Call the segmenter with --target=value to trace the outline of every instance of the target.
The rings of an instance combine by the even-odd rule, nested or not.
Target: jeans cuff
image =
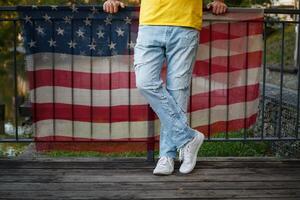
[[[172,153],[160,153],[159,158],[160,158],[164,156],[169,157],[175,159],[176,159],[176,152]]]
[[[180,145],[177,147],[177,151],[178,151],[182,148],[189,142],[194,139],[195,135],[196,137],[196,132],[191,128],[187,127],[187,130],[189,133],[186,140]]]

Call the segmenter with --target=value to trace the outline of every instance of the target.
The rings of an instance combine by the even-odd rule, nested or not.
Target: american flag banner
[[[58,141],[78,140],[95,141],[146,141],[150,138],[159,139],[160,122],[157,116],[150,108],[144,97],[140,95],[135,85],[135,76],[133,66],[133,57],[138,28],[139,7],[126,8],[115,14],[109,14],[102,11],[101,7],[85,6],[41,6],[20,6],[18,9],[23,20],[24,43],[26,51],[26,68],[30,82],[30,99],[33,110],[34,134],[35,140]],[[234,9],[223,16],[216,16],[207,11],[203,13],[203,25],[200,35],[199,48],[193,72],[191,91],[187,114],[191,127],[210,135],[227,131],[237,131],[243,128],[248,128],[256,122],[258,112],[259,92],[259,77],[262,60],[263,32],[263,13],[261,9]],[[167,68],[165,63],[161,74],[164,82]]]

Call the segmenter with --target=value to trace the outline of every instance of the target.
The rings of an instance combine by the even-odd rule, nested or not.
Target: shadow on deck
[[[156,163],[147,162],[143,159],[137,158],[61,158],[51,159],[47,158],[31,159],[0,159],[0,199],[28,199],[32,200],[37,199],[148,199],[174,199],[178,198],[183,199],[291,199],[300,199],[300,159],[279,159],[271,157],[265,158],[235,157],[222,157],[214,158],[199,158],[195,170],[190,175],[182,175],[178,172],[179,162],[175,163],[175,174],[168,176],[155,176],[151,174]]]

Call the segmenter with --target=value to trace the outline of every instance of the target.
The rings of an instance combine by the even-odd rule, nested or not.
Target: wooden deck
[[[175,174],[168,176],[155,176],[151,174],[155,163],[147,162],[143,159],[133,158],[119,159],[89,158],[83,158],[31,159],[0,159],[0,199],[14,199],[18,200],[25,199],[40,199],[133,199],[225,199],[300,199],[300,159],[253,158],[227,158],[199,158],[195,170],[190,175],[181,175],[178,171],[179,165],[178,161],[175,166]]]

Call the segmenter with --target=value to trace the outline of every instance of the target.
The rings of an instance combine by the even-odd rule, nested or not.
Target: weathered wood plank
[[[146,172],[137,174],[128,172],[127,174],[108,174],[102,175],[96,174],[92,175],[78,174],[65,174],[45,175],[41,176],[37,175],[25,175],[21,176],[9,175],[1,175],[1,183],[4,182],[127,182],[132,182],[147,181],[151,182],[166,181],[180,182],[181,181],[228,181],[292,181],[300,181],[300,177],[298,176],[296,177],[292,175],[279,174],[275,175],[257,174],[243,174],[221,175],[214,175],[202,174],[200,173],[196,175],[192,173],[188,175],[182,175],[177,172],[171,176],[155,176],[150,172]]]
[[[75,182],[63,183],[59,182],[39,183],[40,182],[35,183],[25,182],[26,183],[19,182],[6,184],[4,183],[0,184],[0,192],[3,191],[53,191],[60,190],[67,191],[78,190],[82,191],[99,190],[111,191],[120,190],[170,190],[175,189],[182,190],[203,190],[208,189],[221,190],[228,189],[241,190],[245,190],[252,189],[250,190],[263,189],[300,189],[300,185],[299,182],[291,181],[278,182],[276,181],[255,181],[251,182],[243,181],[233,181],[231,182],[227,181],[219,182],[212,181],[208,182],[200,180],[196,182],[177,182],[174,185],[172,181],[166,182],[135,182],[87,182],[89,183]]]
[[[149,163],[139,159],[100,160],[94,159],[77,159],[73,160],[69,159],[39,160],[14,160],[0,159],[0,199],[28,199],[32,200],[55,199],[160,199],[262,199],[300,199],[300,160],[254,159],[234,159],[236,158],[211,160],[205,159],[198,161],[196,168],[191,174],[183,175],[178,172],[179,162],[175,164],[176,172],[170,176],[155,176],[151,173],[156,163]]]
[[[274,200],[272,199],[279,200],[299,200],[299,197],[272,197],[268,198],[270,197],[265,197],[261,198],[255,197],[251,198],[253,197],[246,197],[244,198],[234,198],[234,200],[255,200],[253,199],[258,200]],[[229,198],[224,198],[227,199]]]
[[[113,199],[158,199],[167,198],[180,199],[184,199],[195,198],[200,199],[215,198],[231,198],[254,197],[260,198],[265,197],[283,197],[287,198],[292,197],[300,197],[300,193],[299,189],[291,189],[287,190],[277,189],[263,190],[259,189],[255,190],[216,190],[212,189],[196,190],[177,190],[152,190],[136,191],[132,190],[128,191],[122,191],[116,190],[112,192],[103,190],[92,190],[87,192],[78,190],[76,191],[35,191],[33,196],[33,191],[13,191],[1,192],[1,199],[6,198],[6,199],[19,197],[19,199],[63,199]]]
[[[109,174],[108,175],[116,174],[120,175],[129,173],[133,174],[148,173],[152,173],[152,169],[145,169],[141,168],[133,169],[104,169],[100,170],[96,169],[78,169],[74,168],[68,169],[65,168],[61,169],[55,169],[51,168],[47,169],[35,168],[37,169],[27,168],[21,169],[17,168],[17,169],[0,169],[0,175],[19,175],[17,176],[26,175],[49,175],[62,174],[60,175],[69,174],[69,175],[73,174],[96,175],[94,174],[103,175]],[[233,170],[230,168],[211,169],[209,168],[197,169],[192,173],[195,175],[199,174],[216,175],[245,174],[249,174],[247,175],[256,174],[266,174],[271,175],[278,174],[291,175],[296,177],[300,177],[300,170],[297,168],[251,168],[237,168]],[[174,169],[178,172],[178,167]]]
[[[12,160],[10,161],[0,161],[0,169],[5,169],[18,168],[22,169],[29,168],[36,168],[47,169],[51,168],[56,169],[60,169],[64,168],[69,169],[73,168],[74,169],[110,169],[114,168],[121,169],[131,169],[142,168],[149,169],[155,167],[155,163],[140,162],[136,163],[128,162],[119,163],[113,162],[55,162],[29,161],[25,162]],[[214,169],[225,168],[244,168],[248,167],[255,168],[300,168],[300,162],[278,162],[280,161],[274,162],[262,162],[264,161],[256,162],[250,162],[246,161],[240,162],[231,162],[223,161],[225,162],[203,161],[198,161],[195,168],[199,169],[208,168]],[[179,168],[180,163],[175,161],[175,167]]]
[[[234,198],[223,198],[225,197],[217,198],[211,198],[213,197],[207,198],[208,197],[203,198],[199,197],[193,198],[188,198],[188,200],[206,199],[214,199],[229,200],[233,200],[231,199],[238,200],[275,200],[299,200],[299,197],[289,197],[286,196],[282,197],[261,197],[263,198],[258,197],[254,197]],[[26,198],[6,198],[4,199],[0,197],[1,200],[29,200]],[[93,200],[114,199],[118,199],[116,198],[99,198],[95,197],[97,198],[89,198],[89,199]],[[70,198],[68,199],[79,200],[84,200],[87,198],[76,198],[72,197],[74,198]],[[164,198],[162,199],[165,200],[169,200],[178,199],[176,198]],[[163,198],[155,198],[157,199],[161,199]],[[187,199],[185,198],[180,198],[183,199]],[[34,200],[36,198],[32,199]],[[126,199],[125,197],[124,199]]]
[[[21,158],[17,157],[9,158],[0,158],[0,160],[16,160],[31,161],[29,160],[41,161],[45,162],[46,161],[72,162],[72,161],[77,162],[109,162],[131,162],[135,163],[140,162],[145,162],[147,158],[141,157],[71,157],[55,157],[41,156],[37,156],[39,157],[27,158]],[[260,161],[269,161],[267,162],[276,161],[287,161],[289,162],[294,161],[299,162],[300,160],[299,158],[283,158],[267,156],[263,157],[264,156],[258,157],[235,157],[237,156],[232,157],[228,156],[229,157],[198,157],[197,160],[200,161],[210,161],[219,162],[228,161],[232,162],[251,161],[255,161],[253,162]]]

